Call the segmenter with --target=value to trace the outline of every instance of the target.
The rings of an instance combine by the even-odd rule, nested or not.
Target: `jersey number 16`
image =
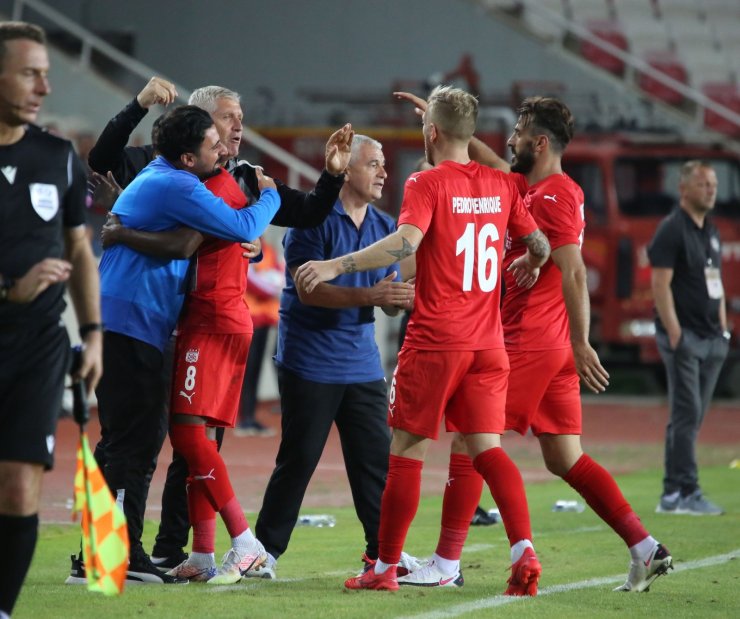
[[[490,292],[495,289],[498,278],[498,255],[496,247],[491,244],[499,240],[499,233],[495,225],[487,222],[479,231],[476,238],[475,223],[471,222],[466,225],[465,230],[461,237],[457,239],[456,256],[464,253],[464,262],[462,290],[466,292],[472,289],[474,266],[477,262],[477,279],[479,288],[483,292]]]

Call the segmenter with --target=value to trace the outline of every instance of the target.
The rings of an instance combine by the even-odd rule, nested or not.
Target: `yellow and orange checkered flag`
[[[129,543],[126,519],[122,511],[115,501],[91,452],[87,435],[83,430],[81,434],[77,452],[77,466],[75,478],[75,496],[74,515],[81,512],[82,516],[82,549],[89,590],[102,592],[107,595],[117,595],[123,591],[128,565]]]
[[[80,438],[77,451],[77,462],[74,486],[74,504],[73,519],[81,512],[82,542],[83,557],[88,584],[88,590],[101,592],[107,595],[116,595],[122,593],[126,577],[129,553],[129,543],[127,525],[125,515],[114,499],[91,451],[85,427],[89,419],[89,414],[83,382],[79,381],[72,385],[74,397],[74,417],[80,428]]]

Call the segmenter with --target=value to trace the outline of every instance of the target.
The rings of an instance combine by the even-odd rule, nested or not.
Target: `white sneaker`
[[[233,584],[239,582],[248,571],[264,564],[267,559],[267,554],[262,544],[257,539],[254,548],[246,553],[241,555],[233,548],[224,555],[221,567],[219,567],[214,576],[207,581],[208,584],[220,585],[225,584]]]
[[[399,585],[407,585],[423,587],[453,587],[458,588],[463,586],[464,580],[461,571],[458,569],[454,574],[450,575],[442,573],[438,568],[434,560],[430,560],[426,565],[407,574],[397,579]]]
[[[250,569],[244,574],[244,578],[276,579],[276,562],[270,565],[268,560],[263,564]]]
[[[402,576],[423,568],[427,565],[428,561],[427,559],[420,559],[402,551],[401,558],[397,567],[398,576]]]
[[[649,554],[647,559],[636,563],[633,560],[630,565],[630,570],[626,582],[621,586],[614,589],[614,591],[633,592],[639,592],[648,591],[651,584],[658,577],[667,573],[669,569],[673,569],[672,558],[669,551],[661,544],[657,544],[656,548]]]

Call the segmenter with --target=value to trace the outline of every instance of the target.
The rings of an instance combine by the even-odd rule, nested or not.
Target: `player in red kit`
[[[548,243],[524,207],[515,184],[507,175],[470,161],[467,145],[475,129],[477,102],[471,94],[447,86],[433,90],[424,117],[423,131],[427,158],[436,168],[411,175],[406,182],[397,232],[363,250],[330,261],[308,262],[297,269],[296,282],[307,290],[342,273],[377,268],[416,254],[416,299],[390,392],[388,418],[393,431],[386,488],[382,498],[378,562],[363,574],[345,581],[346,588],[394,590],[399,586],[395,572],[405,537],[418,507],[423,460],[430,441],[436,439],[441,418],[461,432],[477,470],[487,482],[500,509],[512,549],[513,574],[524,589],[535,590],[541,568],[534,553],[526,498],[520,473],[499,445],[504,426],[504,398],[509,370],[499,312],[501,261],[506,228],[530,249],[512,265],[512,271],[521,285],[531,285],[550,252]]]
[[[182,454],[188,464],[188,511],[193,533],[193,545],[190,557],[167,574],[195,580],[205,580],[212,584],[230,584],[240,580],[243,573],[266,558],[262,544],[255,538],[231,485],[225,465],[216,445],[215,427],[234,427],[245,366],[253,331],[251,315],[244,299],[248,261],[243,258],[240,244],[207,237],[198,249],[193,272],[192,289],[187,298],[178,322],[170,410],[170,439],[174,450]],[[232,175],[222,168],[218,174],[205,182],[206,186],[236,210],[246,205],[247,199]],[[223,519],[232,541],[232,548],[225,554],[221,567],[217,570],[214,557],[216,518],[217,511]]]
[[[539,441],[546,467],[571,485],[589,505],[625,542],[631,553],[630,574],[618,591],[644,591],[673,565],[670,553],[649,534],[622,494],[610,473],[583,452],[580,439],[582,414],[579,379],[595,394],[606,390],[609,376],[588,340],[590,312],[585,266],[580,252],[584,234],[584,194],[580,187],[562,171],[561,157],[574,132],[571,111],[561,102],[552,98],[534,97],[526,99],[518,109],[519,117],[508,144],[512,152],[511,166],[476,138],[471,141],[471,158],[510,173],[530,212],[552,246],[552,256],[541,269],[537,284],[530,288],[519,287],[505,267],[515,264],[526,248],[508,235],[504,265],[506,291],[502,308],[504,336],[511,367],[506,400],[506,428],[525,434],[530,428]],[[446,487],[442,522],[468,523],[477,505],[476,488],[483,488],[460,439],[453,440],[453,455],[458,467],[449,476],[464,481]],[[459,559],[465,534],[453,525],[457,543],[446,543],[441,539],[435,554]],[[423,109],[423,100],[406,93],[398,94]]]

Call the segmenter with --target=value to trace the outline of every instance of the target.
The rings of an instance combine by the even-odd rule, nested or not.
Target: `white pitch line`
[[[399,617],[395,619],[447,619],[460,616],[475,611],[502,606],[523,601],[527,597],[519,597],[498,595],[429,612]],[[607,577],[597,578],[559,585],[554,585],[538,591],[538,597],[560,593],[620,583],[625,579],[624,575],[617,575]],[[675,566],[675,572],[697,569],[722,564],[734,559],[740,558],[740,548],[728,553],[687,562]]]

